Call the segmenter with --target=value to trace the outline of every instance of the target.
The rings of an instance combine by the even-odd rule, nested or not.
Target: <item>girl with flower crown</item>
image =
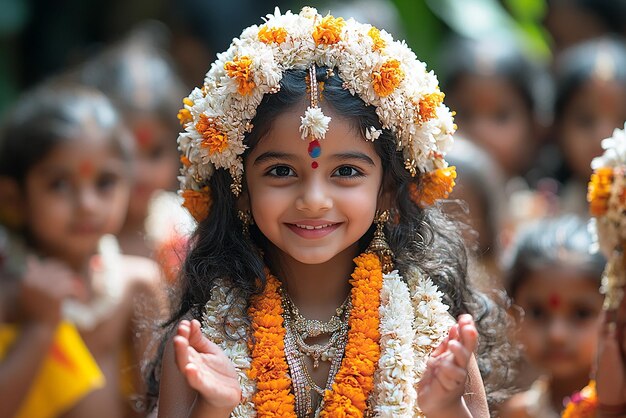
[[[404,43],[394,41],[388,33],[354,21],[321,15],[306,7],[298,14],[269,14],[264,24],[247,28],[213,64],[202,87],[192,91],[179,115],[185,131],[178,137],[182,163],[181,190],[186,206],[199,221],[180,279],[180,304],[171,321],[172,330],[160,366],[159,417],[340,417],[344,416],[409,417],[488,417],[487,399],[477,359],[486,379],[501,377],[506,363],[497,364],[498,350],[482,355],[502,335],[503,311],[471,287],[466,278],[466,252],[456,226],[441,213],[434,201],[445,197],[454,184],[455,172],[443,159],[455,128],[435,78]]]

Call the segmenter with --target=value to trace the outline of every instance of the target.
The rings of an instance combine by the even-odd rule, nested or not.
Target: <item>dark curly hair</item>
[[[382,130],[380,137],[373,143],[383,165],[383,189],[391,195],[396,221],[386,225],[386,234],[390,246],[395,255],[395,266],[402,274],[416,266],[435,283],[444,294],[444,301],[450,308],[450,314],[455,317],[467,312],[474,316],[480,335],[478,362],[489,392],[497,395],[494,390],[509,376],[504,368],[507,362],[504,325],[507,321],[504,309],[486,296],[477,292],[469,285],[467,275],[467,253],[456,224],[445,216],[438,207],[422,208],[415,205],[409,197],[409,185],[415,181],[420,186],[421,176],[412,177],[405,167],[401,152],[397,152],[395,136],[388,130],[383,129],[374,108],[343,88],[343,82],[335,70],[330,73],[324,66],[317,69],[317,81],[324,82],[323,103],[354,125],[365,138],[365,130],[372,126]],[[227,280],[233,293],[246,300],[261,292],[264,285],[264,266],[273,267],[270,259],[257,250],[267,248],[267,240],[254,225],[250,226],[250,238],[244,237],[241,223],[237,217],[236,199],[230,191],[231,177],[227,171],[219,170],[209,179],[213,202],[209,216],[199,224],[183,267],[180,282],[180,293],[175,304],[177,308],[167,325],[171,331],[182,317],[200,318],[202,310],[211,296],[211,291],[217,280]],[[306,70],[287,70],[282,76],[280,92],[264,96],[253,122],[254,129],[245,139],[249,152],[268,132],[277,116],[306,99]],[[360,250],[365,250],[374,232],[372,227],[359,241]],[[156,366],[151,377],[152,389],[157,387]]]

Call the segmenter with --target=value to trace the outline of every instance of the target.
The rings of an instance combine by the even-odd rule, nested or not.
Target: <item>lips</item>
[[[336,230],[341,224],[341,223],[326,221],[300,221],[286,224],[289,229],[299,236],[306,239],[315,239],[324,237]]]

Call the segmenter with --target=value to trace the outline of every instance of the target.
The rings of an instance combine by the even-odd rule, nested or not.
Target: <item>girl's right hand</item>
[[[231,412],[241,401],[241,388],[238,382],[237,374],[233,364],[219,347],[204,336],[200,328],[200,323],[196,320],[189,321],[184,320],[178,326],[177,335],[173,338],[176,362],[179,370],[185,377],[189,385],[198,392],[206,408],[213,411],[226,411]]]
[[[26,270],[20,282],[19,299],[20,310],[25,321],[37,324],[46,324],[54,327],[61,321],[61,307],[63,300],[69,297],[80,297],[80,288],[73,272],[68,267],[54,260],[40,260],[33,256],[29,256],[26,261]]]

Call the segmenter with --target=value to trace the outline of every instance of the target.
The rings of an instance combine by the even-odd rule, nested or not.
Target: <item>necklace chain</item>
[[[330,390],[341,365],[347,340],[348,330],[348,318],[351,307],[350,298],[347,298],[328,321],[311,320],[304,318],[286,292],[281,287],[280,291],[283,307],[284,323],[286,332],[285,339],[285,354],[290,370],[294,392],[296,412],[299,417],[309,417],[315,411],[316,416],[323,407],[321,400],[326,390]],[[305,356],[312,358],[314,370],[319,366],[319,361],[331,361],[330,368],[325,387],[321,387],[315,382],[304,361]],[[330,334],[328,342],[324,344],[306,344],[305,339],[318,336],[325,334]],[[317,398],[315,403],[313,397]]]

